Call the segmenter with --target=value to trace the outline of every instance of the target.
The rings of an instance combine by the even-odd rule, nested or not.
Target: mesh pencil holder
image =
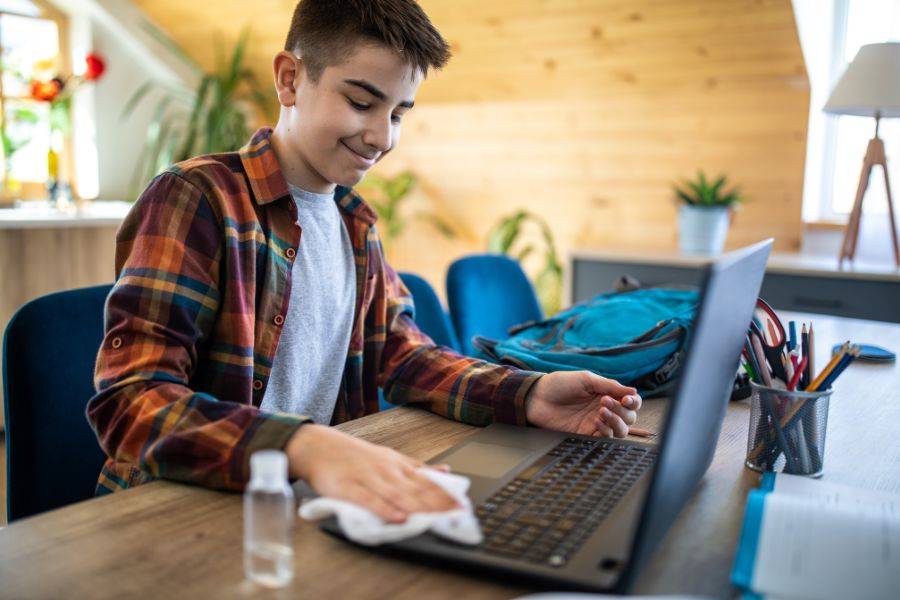
[[[750,399],[751,407],[747,457],[745,464],[748,468],[758,471],[771,471],[818,477],[823,473],[824,448],[829,402],[832,389],[816,392],[788,391],[759,385],[751,381],[752,394]]]

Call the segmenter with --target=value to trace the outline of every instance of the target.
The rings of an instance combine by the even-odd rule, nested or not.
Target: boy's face
[[[279,155],[289,179],[312,191],[330,191],[334,184],[350,187],[358,183],[369,169],[396,146],[399,139],[401,119],[412,106],[414,97],[422,79],[422,73],[405,62],[403,56],[382,45],[362,41],[347,60],[338,65],[326,67],[317,82],[312,82],[300,60],[290,53],[282,52],[275,58],[276,82],[279,100],[282,106],[278,126],[280,141]]]

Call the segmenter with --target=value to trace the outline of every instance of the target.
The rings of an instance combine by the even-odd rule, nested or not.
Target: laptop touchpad
[[[515,467],[530,455],[535,450],[510,446],[477,442],[469,442],[445,457],[443,461],[450,465],[452,472],[472,475],[489,478],[496,478],[500,477]]]

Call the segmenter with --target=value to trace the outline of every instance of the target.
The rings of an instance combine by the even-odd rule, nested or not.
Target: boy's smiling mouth
[[[364,166],[369,167],[375,164],[378,157],[378,153],[370,157],[369,157],[360,153],[356,151],[347,144],[341,140],[341,145],[345,147],[356,161],[358,163]]]

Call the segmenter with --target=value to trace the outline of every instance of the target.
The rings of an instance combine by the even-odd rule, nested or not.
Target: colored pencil
[[[860,352],[859,347],[854,347],[846,354],[828,376],[822,382],[817,389],[817,391],[827,390],[848,366],[859,356]]]
[[[840,351],[834,355],[826,366],[813,380],[806,388],[805,391],[811,392],[816,391],[821,384],[837,365],[848,351],[849,349],[849,341],[841,346]]]
[[[763,383],[761,376],[761,370],[750,342],[749,335],[748,333],[748,337],[745,338],[744,347],[744,352],[746,352],[746,356],[756,375],[755,380],[759,383]]]
[[[750,338],[752,347],[753,347],[760,369],[760,374],[763,382],[766,386],[771,387],[772,381],[770,371],[767,365],[764,353],[762,349],[761,342],[755,334],[751,334]]]
[[[794,374],[789,383],[787,388],[790,392],[795,390],[804,371],[808,358],[809,357],[803,357],[798,366],[795,370]]]
[[[786,384],[793,379],[794,375],[794,365],[788,356],[782,354],[781,358],[784,369],[787,376],[787,381],[785,381]]]

